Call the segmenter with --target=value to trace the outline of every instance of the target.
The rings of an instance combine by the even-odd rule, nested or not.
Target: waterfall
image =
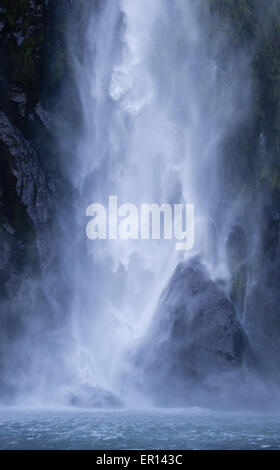
[[[224,187],[223,175],[224,143],[230,129],[237,127],[248,114],[250,107],[250,84],[246,80],[250,59],[240,51],[227,60],[227,45],[223,44],[218,35],[214,45],[209,39],[209,10],[204,2],[189,0],[140,0],[106,0],[85,6],[83,27],[75,35],[69,30],[68,41],[75,82],[78,92],[82,125],[76,136],[64,136],[75,157],[65,163],[65,170],[76,192],[74,209],[78,230],[73,239],[76,244],[71,276],[75,287],[71,311],[71,334],[75,339],[76,349],[72,366],[78,369],[81,382],[119,392],[120,378],[124,373],[133,374],[130,361],[132,352],[149,330],[162,291],[167,284],[179,262],[194,256],[200,257],[212,280],[227,284],[230,276],[226,245],[230,229],[238,219],[239,199],[229,200]],[[100,203],[107,207],[109,195],[116,195],[120,203],[193,204],[195,208],[195,246],[189,252],[176,252],[174,240],[87,240],[86,235],[86,210],[90,203]],[[79,252],[81,245],[86,254]]]

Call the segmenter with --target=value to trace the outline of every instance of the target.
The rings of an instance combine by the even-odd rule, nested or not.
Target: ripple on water
[[[193,408],[184,410],[123,410],[105,411],[83,410],[29,410],[10,409],[0,410],[0,449],[137,449],[269,449],[275,449],[280,447],[280,414],[227,413]]]

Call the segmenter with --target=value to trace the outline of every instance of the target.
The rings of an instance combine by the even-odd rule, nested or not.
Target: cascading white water
[[[118,196],[120,203],[132,203],[138,206],[143,203],[190,203],[195,205],[195,246],[191,253],[199,253],[214,278],[227,278],[227,267],[225,253],[225,236],[231,223],[232,212],[221,213],[223,196],[219,178],[219,164],[222,144],[229,128],[246,112],[248,101],[248,90],[241,91],[242,69],[232,64],[232,83],[225,82],[216,56],[208,45],[206,27],[200,24],[201,3],[191,0],[106,0],[92,15],[85,33],[85,48],[82,61],[78,59],[80,51],[72,50],[75,76],[82,107],[83,129],[76,144],[77,152],[75,165],[70,171],[72,181],[81,195],[75,211],[85,238],[85,214],[87,206],[92,203],[102,203],[106,206],[110,195]],[[73,333],[76,341],[86,352],[80,362],[91,371],[83,379],[117,391],[119,374],[126,368],[127,353],[148,327],[160,294],[181,257],[191,255],[176,252],[174,241],[101,240],[87,241],[88,259],[77,276],[76,300],[72,311]],[[94,358],[95,367],[85,356]]]

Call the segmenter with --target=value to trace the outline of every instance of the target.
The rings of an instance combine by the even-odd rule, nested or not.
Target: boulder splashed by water
[[[248,375],[248,370],[253,368],[253,359],[247,337],[239,320],[234,305],[225,294],[221,287],[211,279],[207,271],[198,258],[194,257],[187,261],[179,263],[167,286],[163,291],[149,332],[137,354],[138,367],[141,371],[140,377],[147,383],[153,392],[155,402],[159,404],[182,404],[188,402],[223,400],[230,395],[231,399],[240,399],[241,390],[237,384],[243,383],[245,374]]]

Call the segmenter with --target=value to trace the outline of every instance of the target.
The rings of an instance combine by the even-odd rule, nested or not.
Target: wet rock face
[[[273,377],[277,384],[280,385],[280,370],[279,365],[280,345],[279,341],[280,335],[280,317],[279,313],[280,297],[280,215],[279,206],[266,206],[262,224],[263,234],[260,247],[256,254],[252,268],[252,276],[253,282],[251,282],[247,297],[245,317],[245,322],[246,328],[251,339],[251,343],[265,376]]]
[[[15,354],[13,349],[18,338],[24,334],[27,324],[32,325],[33,329],[38,329],[35,319],[39,320],[45,314],[49,320],[52,310],[40,280],[43,274],[47,272],[52,261],[52,255],[50,250],[52,217],[53,211],[50,191],[35,151],[23,136],[19,129],[7,118],[6,114],[0,111],[0,264],[0,304],[1,308],[0,327],[0,400],[6,400],[12,396],[11,389],[15,393],[17,381],[15,377],[18,370],[23,370],[25,365],[30,361],[22,351]]]
[[[22,239],[23,243],[27,243],[36,242],[36,247],[40,256],[41,265],[48,265],[49,257],[48,245],[51,243],[47,236],[47,231],[51,224],[52,216],[52,208],[51,195],[37,157],[35,152],[29,144],[24,138],[19,130],[11,124],[4,113],[0,112],[0,141],[1,163],[1,182],[2,217],[3,227],[11,236],[15,235]],[[10,207],[6,203],[6,201],[10,202]]]
[[[210,278],[207,272],[197,258],[178,265],[167,287],[161,295],[154,322],[138,356],[138,365],[143,369],[143,373],[155,393],[156,400],[164,401],[183,401],[190,397],[191,391],[197,385],[200,389],[200,394],[204,391],[211,397],[211,390],[216,393],[221,391],[224,385],[250,361],[250,351],[246,336],[238,319],[234,306],[221,289]]]
[[[65,322],[64,313],[68,306],[69,288],[62,280],[62,269],[57,260],[53,235],[57,227],[57,209],[62,200],[66,200],[70,190],[62,175],[57,149],[53,104],[60,89],[66,66],[66,50],[63,27],[68,13],[72,7],[68,1],[38,0],[0,0],[0,226],[0,401],[12,395],[8,390],[20,391],[23,386],[18,379],[30,366],[31,360],[40,363],[40,358],[30,357],[24,342],[30,339],[40,345],[47,332],[59,329]]]
[[[35,152],[29,144],[24,138],[19,130],[10,123],[4,113],[0,112],[0,135],[1,153],[5,161],[7,167],[16,179],[16,191],[24,207],[26,207],[28,214],[35,224],[40,223],[46,223],[49,217],[50,209],[49,191],[37,157]]]
[[[227,259],[231,274],[231,284],[230,297],[233,302],[240,317],[244,317],[246,293],[248,286],[248,265],[249,249],[247,235],[243,227],[237,224],[233,226],[229,232],[227,240]]]

